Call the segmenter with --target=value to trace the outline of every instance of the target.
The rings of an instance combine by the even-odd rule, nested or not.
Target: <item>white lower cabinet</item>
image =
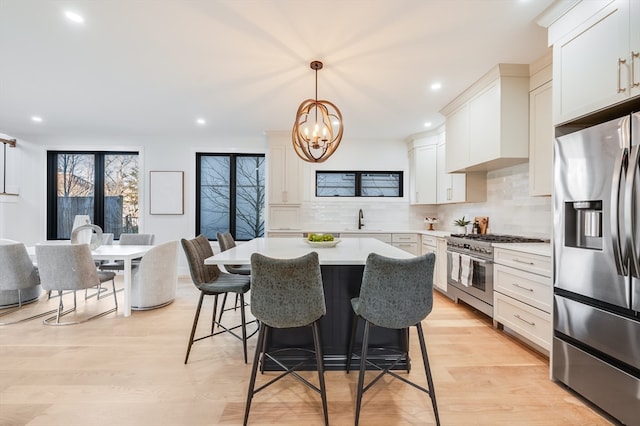
[[[436,261],[433,274],[434,288],[446,294],[447,290],[446,267],[447,269],[446,250],[446,239],[428,235],[422,235],[422,249],[421,254],[434,253],[436,256]]]
[[[543,350],[549,352],[551,347],[552,337],[552,302],[551,257],[538,254],[495,247],[494,252],[494,325],[499,328],[506,327]]]
[[[419,245],[418,238],[418,234],[412,233],[405,233],[397,234],[395,233],[391,235],[392,239],[391,244],[392,245],[403,250],[415,255],[420,255],[421,249]]]

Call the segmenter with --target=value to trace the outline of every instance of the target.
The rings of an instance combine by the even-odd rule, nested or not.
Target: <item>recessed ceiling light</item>
[[[435,91],[440,89],[441,88],[441,84],[440,82],[436,82],[431,85],[431,90],[433,90]]]
[[[202,118],[198,118],[196,121],[197,124],[200,125],[204,125],[206,124],[206,120]]]
[[[32,121],[37,122],[39,123],[43,121],[41,117],[37,116],[33,116],[32,118],[31,116]]]
[[[65,14],[66,17],[70,20],[77,23],[82,23],[84,22],[84,18],[80,15],[74,12],[70,11],[66,11]]]
[[[431,127],[432,125],[432,123],[430,122],[425,122],[424,125],[426,127]]]

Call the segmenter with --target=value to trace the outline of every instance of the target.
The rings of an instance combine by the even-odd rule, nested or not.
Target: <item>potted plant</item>
[[[470,224],[470,220],[466,220],[464,215],[461,219],[457,219],[452,223],[459,229],[458,233],[465,234],[466,234],[466,226]]]

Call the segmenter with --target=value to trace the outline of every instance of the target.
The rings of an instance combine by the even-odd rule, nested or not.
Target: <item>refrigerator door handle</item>
[[[620,240],[620,214],[619,210],[622,179],[626,171],[628,163],[628,148],[622,148],[619,155],[616,159],[614,166],[614,171],[612,180],[611,199],[611,214],[610,218],[611,234],[611,240],[617,272],[620,275],[627,275],[627,263],[622,261],[625,257],[623,252],[622,243]]]
[[[640,145],[634,145],[631,151],[630,158],[630,164],[627,171],[625,190],[625,202],[624,221],[626,233],[626,245],[630,262],[630,274],[636,278],[640,278],[640,263],[638,258],[637,241],[635,240],[636,232],[636,222],[634,212],[636,186],[635,184],[639,166],[640,166]]]

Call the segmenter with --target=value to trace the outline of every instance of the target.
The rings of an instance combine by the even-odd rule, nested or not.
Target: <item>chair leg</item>
[[[242,306],[241,307],[241,313],[242,335],[243,349],[244,357],[244,361],[246,365],[247,361],[247,340],[246,325],[246,321],[244,301],[244,294],[241,293],[239,294]],[[226,292],[225,295],[226,297]]]
[[[204,292],[201,292],[193,323],[186,354],[184,364],[187,364],[191,348],[192,347],[196,329],[203,301],[204,296]]]
[[[438,426],[440,425],[440,423],[436,400],[435,391],[433,381],[429,364],[425,341],[423,331],[420,323],[416,324],[422,355],[427,381],[429,390],[428,394],[429,394],[433,407],[436,424]]]
[[[252,367],[247,396],[247,399],[245,407],[245,412],[243,425],[247,426],[252,399],[254,395],[255,384],[258,365],[264,349],[266,339],[267,331],[269,327],[263,323],[260,323],[259,332]],[[264,365],[264,358],[262,362]]]
[[[216,323],[216,315],[218,303],[218,295],[217,293],[214,297],[213,307],[213,311],[211,329],[211,334],[215,333],[214,332],[215,327]],[[224,295],[226,298],[226,293]],[[224,306],[224,301],[223,304]]]
[[[218,319],[218,322],[221,322],[222,316],[225,310],[225,309],[227,298],[228,293],[224,293],[222,304],[220,312]],[[237,295],[236,296],[237,298]],[[213,330],[212,331],[213,333]]]
[[[348,374],[350,371],[351,362],[352,360],[353,350],[357,328],[359,316],[354,313],[352,324],[349,347],[348,349],[347,358],[346,373]]]
[[[262,323],[258,323],[259,330],[260,329],[264,327],[265,327],[264,336],[262,344],[262,353],[266,353],[267,351],[268,342],[269,336],[269,327],[266,326]],[[264,374],[265,368],[265,361],[264,356],[261,363],[261,374]]]
[[[323,406],[323,411],[325,423],[326,426],[329,426],[328,412],[324,374],[323,356],[322,347],[320,340],[320,336],[318,324],[318,321],[315,321],[312,325],[313,332],[314,344],[316,356],[320,392]]]
[[[356,426],[359,424],[359,418],[361,406],[361,402],[364,390],[364,383],[366,368],[366,360],[368,344],[369,331],[370,325],[369,321],[365,320],[360,364],[360,370],[358,382],[356,403],[355,422]]]
[[[406,355],[407,374],[408,373],[410,373],[410,365],[409,344],[409,329],[407,328],[402,330],[401,329],[403,350]]]
[[[118,308],[118,302],[116,294],[115,283],[115,279],[112,279],[112,286],[114,299],[115,305],[116,312]],[[98,295],[99,297],[99,292]]]

